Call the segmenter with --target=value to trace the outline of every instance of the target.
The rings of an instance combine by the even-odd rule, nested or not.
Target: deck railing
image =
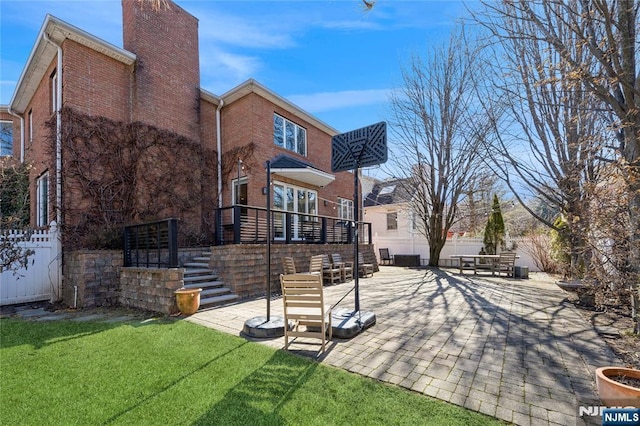
[[[352,229],[354,222],[332,217],[271,210],[271,233],[272,243],[343,244],[351,244],[353,240]],[[237,205],[230,207],[221,208],[216,211],[216,245],[248,243],[258,244],[267,242],[267,208],[262,208]],[[371,243],[371,223],[359,222],[359,237],[361,243]]]
[[[128,226],[124,227],[124,267],[141,267],[174,268],[178,267],[177,220],[173,218],[160,221],[146,223]]]

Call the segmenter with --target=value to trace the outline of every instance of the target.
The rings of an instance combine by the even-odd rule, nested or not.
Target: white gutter
[[[220,97],[218,106],[216,109],[216,128],[217,150],[217,172],[218,194],[218,209],[222,208],[222,169],[221,162],[222,158],[221,133],[221,114],[220,112],[224,104],[224,100]]]
[[[62,222],[61,217],[62,195],[61,180],[61,169],[62,165],[61,158],[61,116],[62,94],[62,81],[63,77],[62,72],[62,47],[51,40],[46,32],[43,32],[43,38],[48,42],[54,45],[57,49],[57,66],[56,109],[56,201],[57,205],[56,212],[56,221],[59,226]]]
[[[11,104],[8,107],[8,112],[9,114],[19,118],[20,120],[20,139],[21,143],[20,148],[20,163],[24,163],[25,146],[24,139],[24,118],[23,116],[13,112],[11,108]]]

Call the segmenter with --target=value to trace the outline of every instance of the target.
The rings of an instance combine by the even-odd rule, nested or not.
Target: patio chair
[[[324,304],[322,277],[316,274],[292,274],[280,276],[283,303],[284,307],[285,333],[285,350],[289,345],[289,337],[303,337],[318,338],[322,340],[321,352],[325,352],[325,343],[332,338],[331,307]]]
[[[366,263],[364,262],[364,258],[362,253],[358,253],[358,272],[360,277],[374,276],[373,275],[374,269],[374,265],[370,263]]]
[[[326,280],[331,284],[335,282],[342,282],[342,271],[340,266],[336,266],[332,264],[327,254],[321,256],[323,262],[322,267],[322,271],[323,279]]]
[[[391,256],[388,248],[381,248],[379,249],[380,259],[380,263],[383,265],[393,265],[393,260],[392,256]]]
[[[314,255],[316,256],[312,256],[310,260],[309,273],[314,273],[320,275],[322,275],[323,258],[322,256],[324,255]]]
[[[353,279],[353,262],[347,261],[343,261],[341,255],[338,253],[333,253],[332,256],[332,261],[334,266],[340,267],[341,271],[341,277],[343,282]]]
[[[283,270],[285,275],[294,274],[296,273],[295,261],[294,261],[293,257],[284,257],[283,260]]]
[[[514,273],[516,256],[516,252],[503,252],[498,256],[500,256],[496,264],[496,269],[495,269],[499,277],[501,272],[505,273],[507,277],[514,277]]]

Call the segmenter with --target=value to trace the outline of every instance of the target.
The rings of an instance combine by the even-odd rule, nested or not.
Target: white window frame
[[[10,133],[7,133],[9,137],[8,140],[8,147],[6,150],[1,144],[0,147],[0,156],[12,156],[13,154],[13,122],[8,120],[0,120],[0,125],[4,126],[7,125]]]
[[[37,180],[36,210],[36,222],[37,226],[49,226],[49,175],[48,171],[39,176]]]
[[[28,123],[29,129],[28,128],[29,135],[29,139],[28,137],[29,143],[32,143],[33,141],[33,115],[32,110],[29,110],[28,115]]]
[[[274,113],[274,144],[280,147],[297,153],[306,157],[308,152],[307,145],[307,133],[305,128],[279,115]],[[293,130],[293,146],[288,144],[287,131],[286,131],[288,124]],[[279,120],[281,124],[280,129],[277,130],[276,124]],[[277,138],[281,128],[282,133],[279,138]],[[281,144],[279,141],[280,138]]]
[[[54,70],[50,77],[51,91],[51,104],[50,104],[52,109],[51,113],[54,113],[58,111],[58,107],[57,103],[58,103],[57,95],[58,89],[58,79],[57,70]]]
[[[294,234],[291,239],[297,240],[301,239],[301,235],[298,235],[298,221],[306,214],[317,216],[312,219],[317,221],[318,209],[318,192],[308,188],[291,185],[280,181],[273,182],[274,190],[274,203],[273,207],[276,212],[284,212],[297,213],[293,215],[293,226]],[[276,206],[275,201],[276,188],[282,188],[283,206]],[[300,211],[299,198],[299,192],[304,192],[306,201],[305,207],[305,211]],[[282,227],[286,226],[284,219],[285,215],[280,213],[276,213],[275,218],[282,221]],[[291,203],[288,203],[288,198],[287,194],[291,191]],[[275,236],[275,240],[283,240],[284,237]]]
[[[346,220],[353,221],[354,215],[353,200],[341,198],[338,198],[339,211],[339,215],[340,219]]]
[[[389,231],[397,231],[398,227],[398,212],[396,211],[391,211],[386,213],[386,230]],[[390,222],[389,221],[391,216],[395,216],[395,218],[394,222],[395,222],[394,226],[390,226]]]

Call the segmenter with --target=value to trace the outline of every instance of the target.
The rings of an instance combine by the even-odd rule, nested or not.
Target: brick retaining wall
[[[166,314],[173,314],[178,312],[174,291],[183,286],[184,270],[181,268],[152,268],[124,267],[120,269],[120,294],[118,301],[122,306],[145,309]]]

